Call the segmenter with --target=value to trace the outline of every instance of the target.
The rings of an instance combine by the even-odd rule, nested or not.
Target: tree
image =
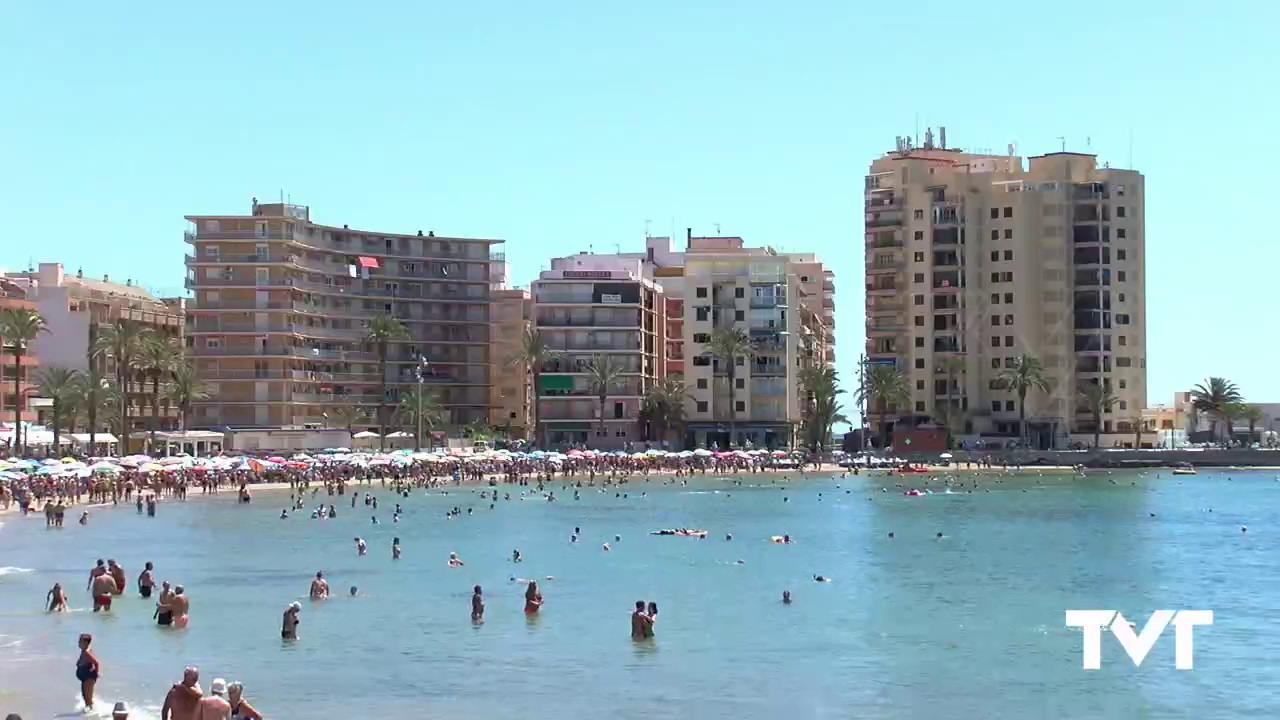
[[[543,445],[538,424],[540,404],[540,391],[539,382],[545,365],[559,356],[548,348],[542,335],[538,329],[532,326],[526,326],[522,335],[519,350],[506,360],[509,365],[515,367],[523,367],[526,374],[526,381],[531,392],[530,421],[534,429],[534,442],[539,446]]]
[[[799,377],[806,399],[804,434],[806,445],[822,453],[832,427],[836,422],[847,422],[837,397],[846,391],[839,388],[838,376],[834,368],[823,366],[811,366],[800,371]]]
[[[349,435],[353,434],[353,427],[365,418],[365,412],[357,406],[341,406],[334,411],[333,418],[336,423],[347,430]]]
[[[1192,405],[1194,410],[1205,413],[1210,419],[1210,431],[1211,437],[1216,437],[1217,420],[1223,419],[1223,411],[1229,404],[1243,402],[1243,397],[1235,383],[1221,377],[1208,377],[1205,381],[1195,386],[1191,391]]]
[[[599,437],[606,437],[605,424],[605,409],[608,396],[617,386],[624,372],[624,368],[616,361],[612,355],[602,354],[595,354],[588,368],[589,382],[599,401]]]
[[[1144,430],[1144,420],[1141,416],[1141,414],[1137,414],[1132,417],[1130,421],[1134,429],[1134,434],[1135,432],[1133,450],[1141,449],[1141,441]]]
[[[171,383],[165,392],[165,396],[173,402],[179,410],[180,430],[185,430],[188,422],[191,408],[194,403],[208,399],[209,394],[205,385],[198,377],[193,366],[186,362],[182,362],[173,367],[171,374]]]
[[[1252,444],[1255,439],[1254,435],[1257,424],[1263,420],[1265,416],[1265,412],[1258,405],[1252,404],[1245,404],[1243,407],[1242,418],[1247,421],[1248,425],[1249,438],[1248,443]]]
[[[1095,448],[1099,447],[1101,430],[1103,423],[1103,415],[1111,410],[1118,400],[1109,386],[1091,383],[1083,386],[1079,393],[1094,421],[1094,437],[1093,444]]]
[[[150,376],[152,391],[151,403],[152,417],[149,424],[148,441],[149,451],[154,453],[155,443],[155,434],[159,426],[160,382],[171,377],[174,368],[184,361],[184,351],[180,341],[176,338],[152,334],[143,343],[135,360],[135,367]]]
[[[857,391],[856,399],[859,404],[865,403],[869,411],[874,412],[878,419],[878,425],[881,437],[881,449],[888,445],[888,436],[885,415],[890,408],[909,401],[910,395],[907,379],[895,366],[876,364],[867,367],[863,386]]]
[[[40,396],[51,400],[51,418],[49,423],[52,427],[54,447],[59,449],[62,429],[74,421],[80,388],[80,371],[63,367],[47,366],[37,371],[35,378]]]
[[[386,367],[389,343],[394,340],[409,338],[409,332],[403,324],[388,315],[380,315],[370,321],[364,341],[374,346],[377,352],[380,389],[377,407],[377,417],[379,429],[379,451],[385,450],[387,385]]]
[[[1052,386],[1051,380],[1046,373],[1039,359],[1032,355],[1024,353],[1014,358],[1012,366],[1001,371],[997,377],[1007,389],[1012,390],[1018,396],[1020,439],[1024,446],[1027,442],[1026,413],[1026,397],[1029,391],[1033,389],[1048,393]]]
[[[95,345],[90,350],[92,355],[112,358],[114,363],[115,385],[118,396],[119,447],[121,455],[127,455],[130,447],[128,406],[130,370],[136,368],[138,359],[146,345],[151,341],[153,334],[149,328],[136,321],[121,318],[115,322],[100,329]]]
[[[667,439],[672,429],[679,427],[685,422],[687,389],[683,381],[675,377],[667,376],[663,380],[648,387],[643,398],[640,413],[640,420],[648,425],[647,437],[651,440],[663,441]]]
[[[14,432],[11,446],[15,456],[21,456],[23,448],[21,415],[25,407],[25,398],[21,391],[22,361],[31,343],[43,332],[49,332],[43,319],[35,310],[20,308],[7,308],[0,311],[0,341],[9,346],[13,355],[15,372],[13,376],[14,388]]]
[[[713,329],[707,351],[724,364],[728,379],[728,391],[730,415],[730,447],[736,442],[736,370],[738,358],[749,358],[752,354],[754,347],[746,332],[737,327],[723,327]]]
[[[114,413],[109,411],[116,401],[116,396],[112,382],[90,363],[90,369],[86,372],[80,373],[77,378],[77,392],[78,402],[76,410],[76,423],[85,425],[88,429],[90,453],[96,452],[97,431],[101,422]]]
[[[1244,417],[1246,412],[1246,405],[1242,402],[1228,402],[1223,406],[1219,412],[1220,417],[1222,418],[1225,426],[1225,436],[1227,445],[1230,445],[1234,440],[1234,423]]]
[[[402,425],[407,428],[411,428],[415,438],[415,450],[421,450],[421,439],[419,429],[419,420],[421,420],[421,432],[428,434],[436,427],[444,424],[448,417],[448,413],[441,403],[437,393],[431,390],[414,388],[402,395],[397,410]]]

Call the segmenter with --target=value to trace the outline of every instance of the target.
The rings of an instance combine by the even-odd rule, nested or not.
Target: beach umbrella
[[[710,457],[714,454],[710,451],[705,449],[700,448],[693,451],[691,456],[702,457]]]
[[[51,458],[47,458],[41,461],[40,460],[40,465],[49,466],[60,465],[60,460]]]
[[[142,472],[155,472],[162,471],[166,467],[157,463],[146,463],[137,468]]]
[[[63,457],[59,462],[66,463],[71,463],[78,462],[77,458],[71,457]]]
[[[271,456],[267,458],[267,461],[275,463],[286,463],[287,461],[286,459],[280,456]]]
[[[954,456],[950,453],[943,453],[938,456],[942,459],[952,459],[953,457]]]
[[[777,450],[771,453],[772,457],[779,458],[783,458],[787,457],[787,453],[782,450]]]

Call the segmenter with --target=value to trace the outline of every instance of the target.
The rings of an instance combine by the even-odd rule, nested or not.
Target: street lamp
[[[420,356],[417,367],[415,369],[418,389],[416,401],[417,408],[416,417],[416,429],[415,444],[417,449],[421,451],[421,443],[423,428],[423,411],[422,407],[423,397],[423,386],[426,373],[429,364],[425,356]]]

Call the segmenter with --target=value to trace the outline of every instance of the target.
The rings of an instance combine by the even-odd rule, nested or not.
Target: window
[[[1004,293],[1004,304],[1013,304],[1014,293]]]
[[[800,277],[801,281],[806,283],[809,282],[809,276],[805,275]]]
[[[1127,402],[1122,400],[1118,403],[1120,411],[1121,410],[1126,410],[1127,408]]]
[[[923,391],[925,388],[925,381],[921,380],[916,380],[916,389],[919,391]]]
[[[1013,218],[1013,208],[1008,206],[1003,208],[1003,217],[1008,218]]]
[[[921,283],[925,282],[925,277],[923,273],[913,273],[913,283]]]
[[[1004,272],[1001,276],[1001,282],[1013,282],[1013,272]]]
[[[1005,410],[1008,412],[1012,412],[1016,410],[1016,406],[1015,401],[1011,400],[1005,401]]]
[[[1004,229],[1004,239],[1013,239],[1013,229]]]
[[[1001,412],[1001,402],[997,400],[991,402],[991,407],[993,412]]]
[[[739,310],[735,310],[735,322],[740,322],[745,320],[745,311]]]
[[[696,287],[696,298],[706,298],[708,294],[708,289],[705,287]]]
[[[745,412],[745,401],[735,401],[735,408],[737,412]]]
[[[1117,249],[1116,254],[1116,258],[1118,261],[1125,260],[1127,256],[1126,250],[1122,249]]]
[[[917,358],[914,363],[915,369],[925,369],[925,361],[921,358]]]
[[[914,316],[913,322],[916,327],[924,327],[924,316]]]
[[[1004,250],[1004,260],[1009,261],[1013,260],[1013,250]]]
[[[702,306],[704,307],[695,307],[695,316],[697,321],[707,321],[709,317],[709,313],[710,311],[709,307]]]
[[[991,303],[996,305],[1000,304],[1000,297],[1001,297],[999,293],[991,293]]]
[[[220,232],[220,221],[216,220],[207,220],[204,224],[204,231],[211,233],[215,233]]]
[[[924,304],[924,295],[913,295],[913,304],[919,306]]]
[[[1118,346],[1127,346],[1127,336],[1120,335],[1122,336],[1118,336]]]
[[[989,381],[989,390],[1002,390],[1006,389],[1004,381],[997,379],[993,379]]]
[[[710,333],[695,333],[693,336],[693,341],[696,343],[701,343],[705,344],[710,342]]]
[[[1122,218],[1126,217],[1126,206],[1116,206],[1116,218]]]
[[[1012,369],[1015,365],[1016,358],[1012,357],[1005,357],[1004,360],[1004,367],[1007,369]]]
[[[990,254],[992,262],[998,262],[1000,256],[999,251],[992,250]]]
[[[1005,336],[1005,347],[1014,347],[1014,336]]]
[[[1117,274],[1117,281],[1122,282],[1126,280],[1126,271],[1120,270]]]
[[[996,283],[1000,282],[1000,272],[992,272],[990,279],[991,283]]]
[[[990,209],[990,213],[991,219],[999,219],[999,208],[994,207]]]
[[[1129,324],[1129,314],[1117,314],[1115,317],[1116,324],[1121,325],[1125,325]]]
[[[991,241],[995,241],[999,239],[999,230],[994,228],[991,232]]]
[[[991,326],[1000,326],[1000,316],[994,314],[991,318]]]
[[[613,408],[613,419],[620,419],[624,417],[624,403],[620,402],[615,402]]]
[[[741,299],[745,297],[745,289],[741,287],[735,287],[734,292],[736,298]]]
[[[991,336],[991,347],[1000,347],[1000,336]]]
[[[708,388],[708,381],[704,378],[699,378],[696,382],[696,388],[699,389],[704,390]]]
[[[924,262],[925,257],[923,252],[915,252],[913,255],[914,262]]]
[[[993,358],[991,361],[991,365],[992,369],[1000,369],[1000,360],[997,358]]]
[[[915,404],[915,408],[916,412],[925,412],[925,403],[922,401],[917,401]]]
[[[1116,235],[1117,239],[1122,239],[1126,238],[1126,228],[1116,228]]]
[[[711,361],[710,357],[706,356],[695,356],[693,359],[693,366],[705,367],[711,365]]]
[[[745,380],[742,378],[735,378],[735,385],[736,389],[745,389]]]
[[[1118,296],[1118,302],[1124,302],[1125,300],[1125,294],[1123,293],[1119,293]]]
[[[696,411],[700,413],[705,413],[708,409],[708,403],[705,401],[696,401]]]
[[[924,347],[924,337],[915,337],[914,340],[915,347],[920,348]]]
[[[1004,325],[1014,325],[1014,316],[1010,314],[1006,314],[1004,318]]]
[[[916,209],[913,213],[913,218],[917,220],[922,220],[924,216],[922,209]]]
[[[1120,379],[1118,385],[1119,389],[1126,389],[1127,385],[1127,383],[1125,379]]]
[[[918,241],[922,241],[924,235],[923,231],[915,231],[913,237],[914,240]]]
[[[1116,367],[1131,367],[1131,358],[1122,356],[1118,356],[1115,360]]]
[[[736,356],[734,364],[739,367],[744,366],[745,358],[741,356]]]
[[[217,258],[219,257],[220,249],[218,245],[208,245],[204,247],[204,253],[203,253],[206,257]]]

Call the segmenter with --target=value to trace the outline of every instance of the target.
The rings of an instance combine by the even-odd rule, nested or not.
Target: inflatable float
[[[703,530],[677,529],[662,529],[652,531],[648,534],[662,536],[673,536],[696,537],[702,538],[707,536],[707,531]]]

